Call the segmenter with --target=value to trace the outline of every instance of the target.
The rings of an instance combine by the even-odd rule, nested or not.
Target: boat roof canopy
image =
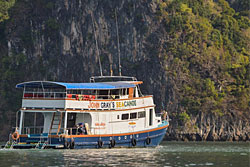
[[[131,88],[135,87],[137,83],[136,82],[134,83],[130,81],[126,82],[108,82],[90,83],[65,83],[61,82],[43,81],[29,81],[31,82],[26,82],[17,84],[16,87],[17,88],[32,88],[51,89],[57,89],[78,90],[105,90],[114,89]]]

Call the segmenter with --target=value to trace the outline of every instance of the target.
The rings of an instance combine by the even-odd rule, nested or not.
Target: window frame
[[[129,120],[129,113],[124,113],[123,115],[122,113],[121,120]],[[124,116],[128,116],[126,117],[124,119]]]
[[[130,113],[129,116],[130,119],[137,119],[137,114],[138,116],[137,112],[132,112],[134,113]],[[133,116],[132,118],[131,115],[135,115],[135,117]]]

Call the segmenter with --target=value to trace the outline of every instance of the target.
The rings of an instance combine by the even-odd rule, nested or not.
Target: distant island
[[[131,1],[127,0],[69,1],[32,0],[20,1],[10,0],[6,1],[0,0],[0,137],[0,141],[6,141],[10,132],[16,125],[16,113],[21,105],[22,92],[14,88],[17,83],[33,80],[65,81],[74,82],[87,82],[90,76],[100,75],[93,26],[96,30],[97,40],[104,75],[110,75],[110,67],[114,70],[114,75],[118,75],[118,53],[115,12],[117,15],[117,23],[119,31],[119,37],[122,71],[122,75],[135,76],[144,82],[143,90],[144,94],[153,94],[158,112],[166,110],[171,119],[170,126],[165,138],[167,140],[192,141],[250,141],[250,135],[250,41],[250,4],[249,0],[208,0],[204,1],[194,0],[141,0]],[[94,21],[90,18],[92,13]]]

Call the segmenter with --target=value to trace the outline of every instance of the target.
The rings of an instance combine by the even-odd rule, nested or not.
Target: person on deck
[[[84,123],[79,123],[78,126],[79,124],[78,133],[81,135],[86,134],[86,129],[83,124]]]

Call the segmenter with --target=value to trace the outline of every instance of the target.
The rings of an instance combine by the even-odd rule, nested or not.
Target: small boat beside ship
[[[108,148],[131,147],[154,147],[160,144],[164,137],[169,124],[168,120],[164,119],[156,113],[152,95],[148,95],[144,96],[141,92],[139,86],[144,82],[138,81],[135,77],[115,76],[98,76],[96,77],[91,77],[89,83],[71,83],[44,81],[33,81],[17,84],[15,88],[23,88],[22,108],[17,113],[17,126],[15,131],[12,135],[12,142],[9,142],[9,147],[16,149],[21,149],[36,148],[40,149],[49,148],[67,148],[71,149],[94,148]],[[34,123],[29,121],[32,120],[31,116],[34,116]]]

